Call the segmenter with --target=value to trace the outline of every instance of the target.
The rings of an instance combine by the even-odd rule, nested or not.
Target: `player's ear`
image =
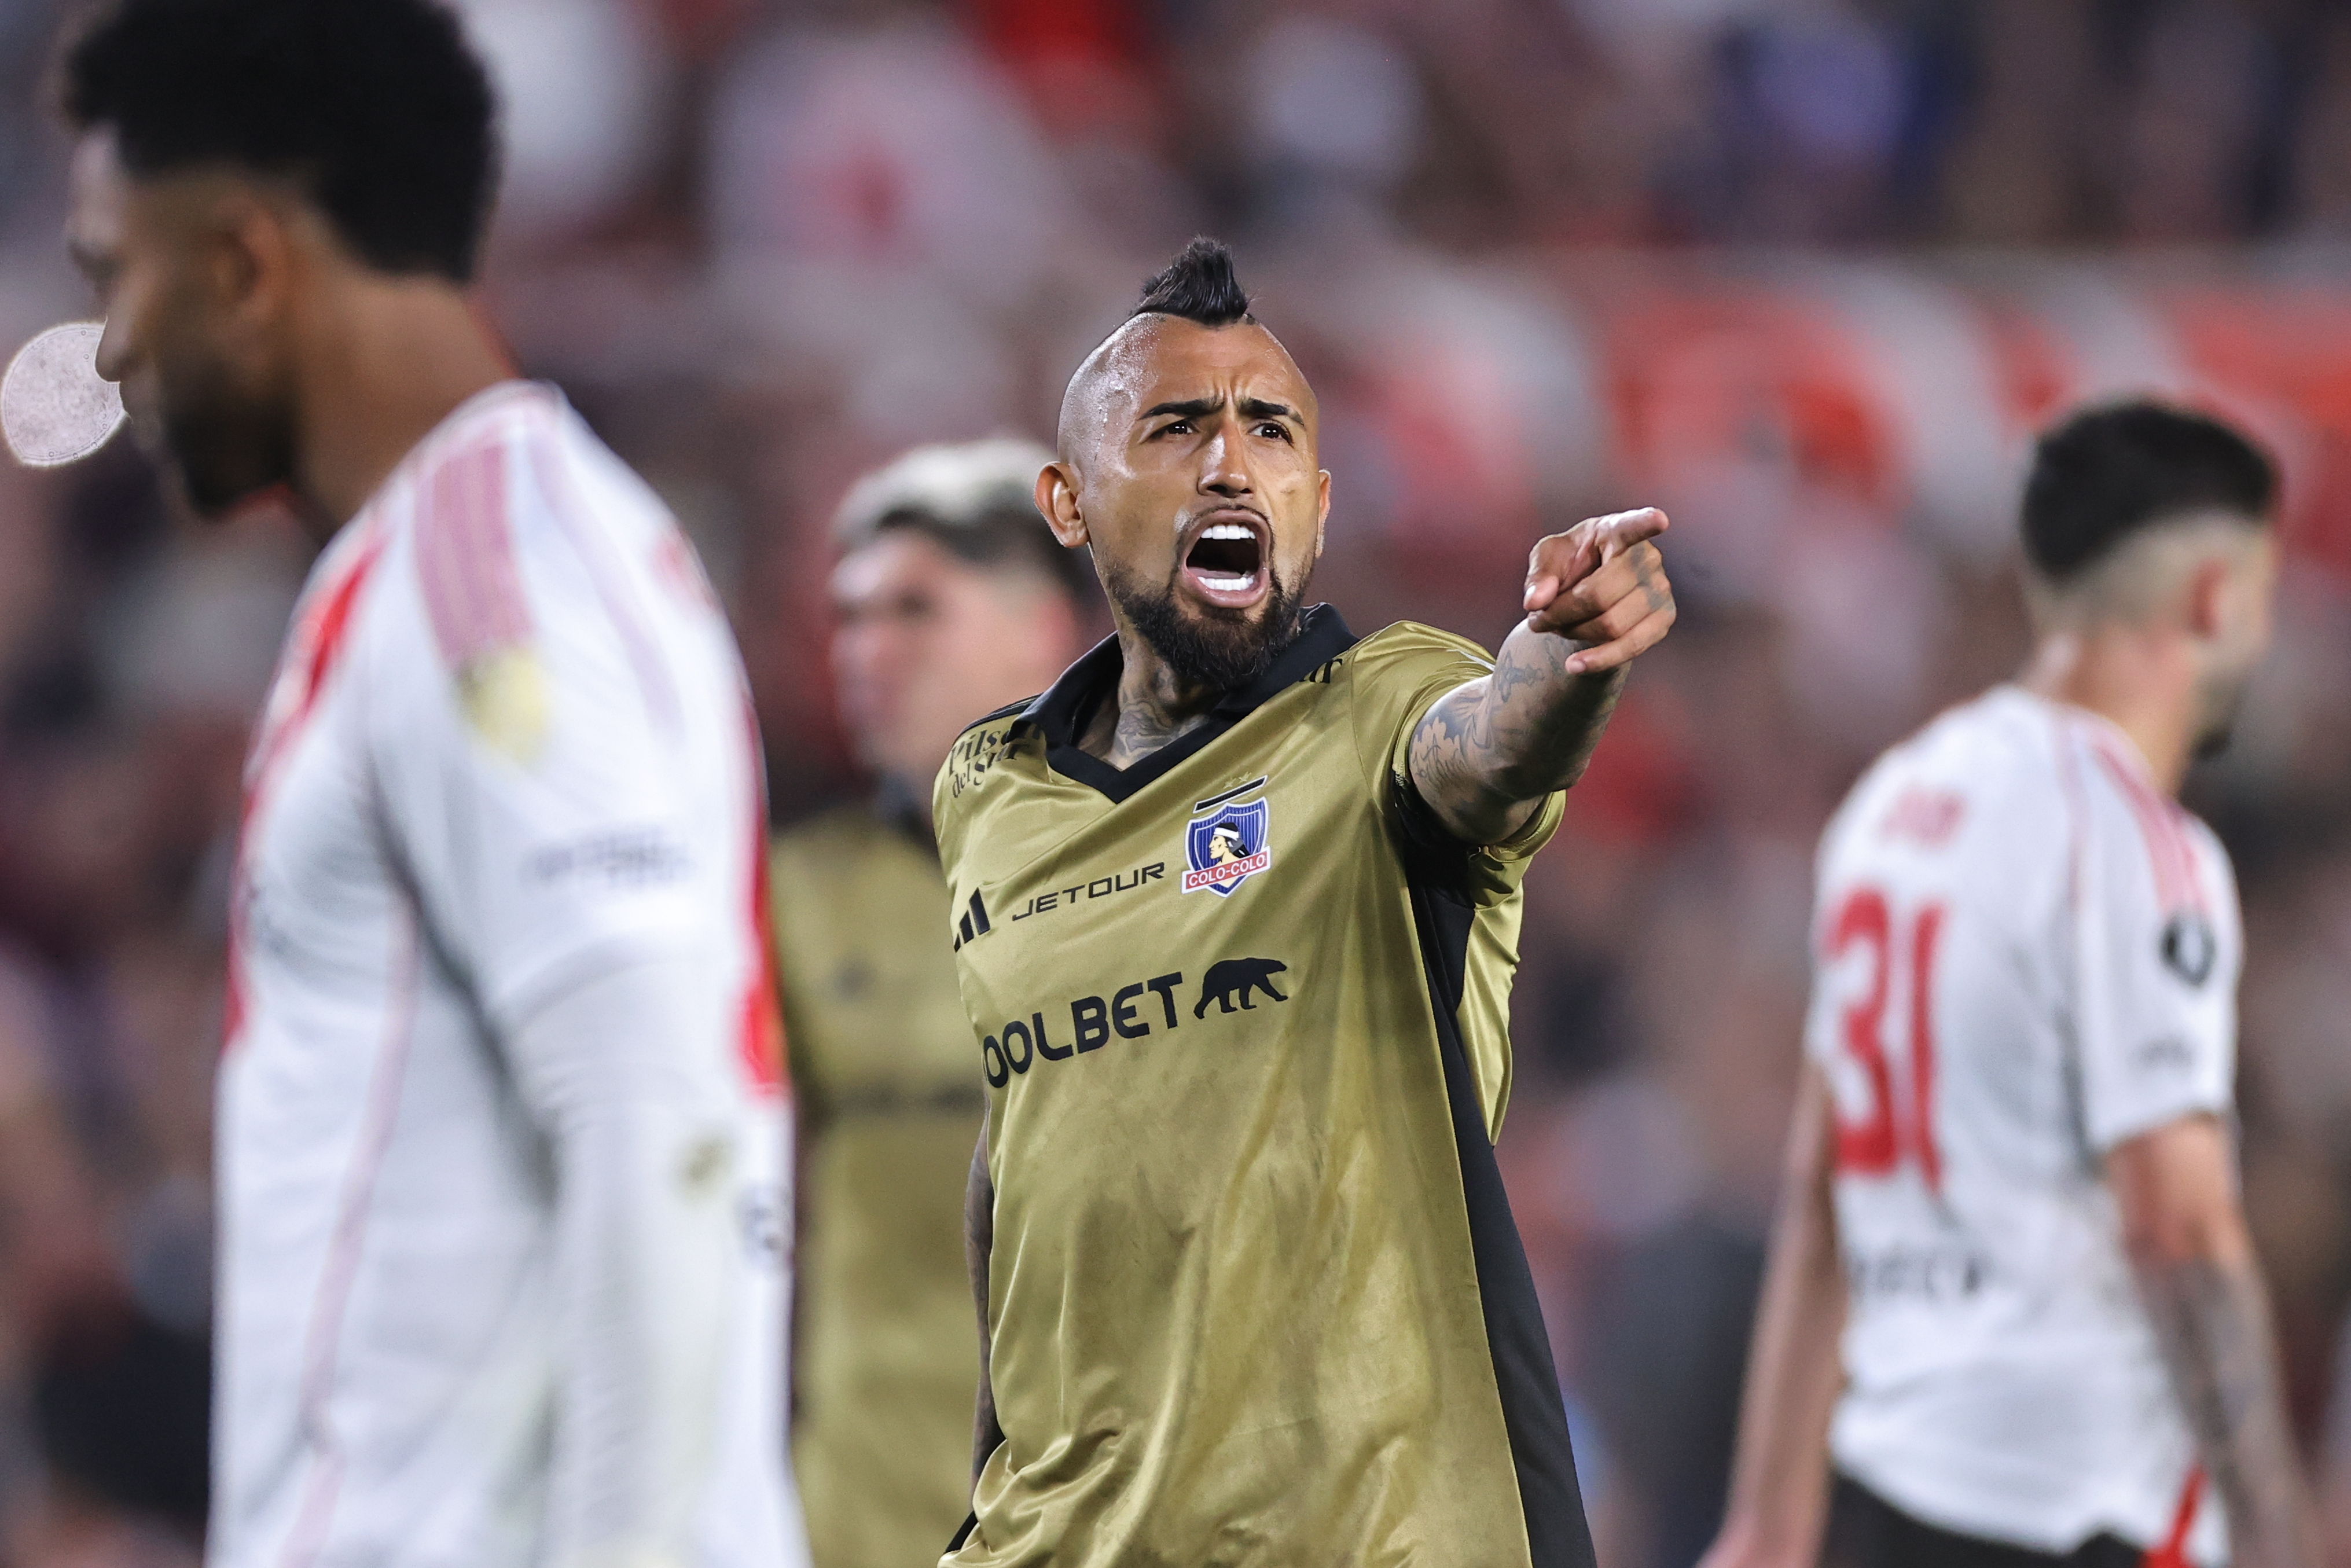
[[[296,285],[298,244],[287,204],[268,200],[249,187],[236,183],[217,193],[202,219],[204,231],[201,248],[211,304],[225,325],[241,331],[266,331],[284,317]]]
[[[1318,503],[1317,529],[1314,545],[1314,559],[1319,560],[1324,547],[1327,518],[1331,502],[1331,476],[1328,470],[1321,470],[1318,474]]]
[[[1035,485],[1035,503],[1062,547],[1072,549],[1091,541],[1079,507],[1077,493],[1077,476],[1071,465],[1058,461],[1042,468]]]
[[[2230,632],[2234,583],[2231,558],[2217,550],[2198,560],[2190,573],[2185,607],[2188,628],[2199,641],[2211,642],[2222,640]]]

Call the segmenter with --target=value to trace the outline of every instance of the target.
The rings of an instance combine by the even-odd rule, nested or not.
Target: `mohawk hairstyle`
[[[1248,296],[1238,281],[1230,251],[1224,243],[1205,235],[1195,237],[1165,269],[1145,281],[1141,300],[1129,316],[1164,314],[1180,317],[1214,329],[1239,322],[1254,323]]]

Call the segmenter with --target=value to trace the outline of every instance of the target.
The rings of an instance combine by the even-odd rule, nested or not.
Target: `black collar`
[[[1051,687],[1024,708],[1014,728],[1034,727],[1046,739],[1048,762],[1055,771],[1092,787],[1114,801],[1123,801],[1189,758],[1273,696],[1341,655],[1357,641],[1333,606],[1319,603],[1303,612],[1297,636],[1256,682],[1226,694],[1201,725],[1122,770],[1080,748],[1079,731],[1101,701],[1113,701],[1123,664],[1116,634],[1107,638],[1069,667]]]

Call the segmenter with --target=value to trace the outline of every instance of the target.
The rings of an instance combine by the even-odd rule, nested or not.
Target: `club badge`
[[[2162,934],[2160,950],[2165,964],[2191,987],[2201,987],[2212,972],[2218,955],[2218,942],[2211,926],[2199,912],[2186,911],[2174,915]]]
[[[1181,887],[1185,894],[1206,889],[1226,896],[1249,877],[1267,869],[1270,863],[1267,801],[1261,797],[1254,800],[1220,802],[1189,821],[1186,837],[1186,871]]]

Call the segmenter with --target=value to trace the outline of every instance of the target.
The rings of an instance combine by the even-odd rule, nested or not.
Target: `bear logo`
[[[1220,961],[1211,967],[1203,979],[1201,994],[1195,1010],[1196,1019],[1203,1018],[1211,1000],[1218,1004],[1222,1012],[1229,1013],[1237,1009],[1254,1010],[1253,994],[1259,989],[1278,1003],[1289,998],[1271,983],[1270,976],[1286,971],[1287,966],[1280,960],[1269,958],[1238,958]]]

